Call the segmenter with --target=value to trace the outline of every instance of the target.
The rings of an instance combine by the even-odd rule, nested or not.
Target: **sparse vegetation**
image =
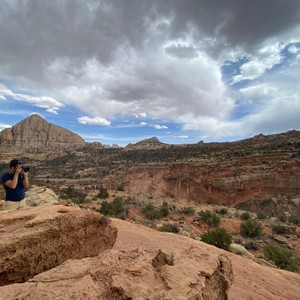
[[[255,219],[247,219],[249,220],[242,221],[240,225],[240,234],[246,237],[250,237],[252,238],[261,236],[263,232],[263,229],[260,223]]]
[[[283,269],[295,272],[299,270],[299,265],[300,261],[299,257],[293,257],[293,252],[288,249],[274,245],[275,244],[269,244],[265,246],[263,250],[264,256],[267,260],[272,261],[275,265],[281,269]]]
[[[98,197],[101,199],[105,199],[109,197],[109,193],[107,189],[103,187],[100,187],[99,194],[98,192]]]
[[[87,194],[85,192],[78,190],[73,187],[70,186],[60,194],[60,198],[66,200],[66,199],[70,199],[73,203],[78,204],[88,203],[89,201],[86,200],[86,196]]]
[[[296,225],[300,225],[300,216],[291,216],[288,218],[288,222]]]
[[[274,223],[273,225],[272,223],[271,229],[272,227],[272,232],[278,234],[285,234],[286,232],[286,226],[282,225],[284,224],[278,223]]]
[[[224,207],[222,207],[220,208],[215,210],[215,212],[221,215],[227,215],[228,213],[228,209]]]
[[[124,208],[124,202],[122,197],[117,197],[110,203],[106,201],[102,202],[100,210],[99,209],[100,213],[101,213],[105,215],[110,216],[120,217],[123,212],[124,214],[125,209]]]
[[[210,226],[213,227],[218,227],[220,223],[220,217],[214,212],[207,210],[203,210],[198,213],[200,217],[200,219]]]
[[[253,250],[255,251],[259,249],[260,248],[258,244],[253,240],[249,240],[251,241],[247,241],[244,246],[247,250]]]
[[[243,220],[248,220],[252,217],[251,216],[248,212],[244,212],[240,215],[240,219]]]
[[[190,206],[186,206],[181,209],[183,210],[181,210],[183,214],[188,215],[193,215],[195,213],[195,209],[192,207]]]
[[[225,250],[229,250],[229,247],[232,241],[232,236],[223,228],[216,228],[206,233],[201,236],[201,240],[206,243],[213,245],[217,247]]]
[[[168,215],[169,214],[169,210],[168,205],[166,201],[164,201],[161,206],[160,208],[156,208],[152,203],[147,204],[143,209],[143,212],[147,218],[154,220],[155,219],[159,219]]]
[[[162,225],[159,229],[159,231],[166,232],[179,233],[180,229],[179,229],[178,225],[177,225],[173,223],[166,223]]]

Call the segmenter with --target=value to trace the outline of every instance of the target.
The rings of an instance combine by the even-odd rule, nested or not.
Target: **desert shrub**
[[[178,226],[179,225],[177,225],[173,223],[166,223],[162,225],[159,229],[159,231],[166,232],[179,233],[179,229],[180,230]]]
[[[279,221],[283,223],[286,223],[288,221],[288,217],[284,214],[281,214],[278,218]]]
[[[300,225],[300,216],[291,216],[288,218],[288,222],[293,224]]]
[[[264,247],[263,251],[265,259],[272,261],[275,265],[281,269],[289,270],[290,271],[294,271],[294,272],[299,270],[299,258],[297,258],[293,257],[293,252],[288,249],[274,245],[275,244],[268,244]]]
[[[232,236],[223,228],[216,228],[206,233],[201,236],[201,240],[206,243],[213,245],[217,247],[225,250],[229,250],[229,247],[232,241]]]
[[[228,213],[228,209],[224,207],[223,207],[219,209],[214,210],[216,211],[215,212],[221,215],[227,215]]]
[[[98,192],[98,197],[101,199],[105,199],[109,197],[109,193],[107,189],[103,187],[100,187],[99,194]]]
[[[249,213],[248,212],[244,212],[240,215],[240,219],[243,220],[247,220],[251,219],[251,217]]]
[[[247,219],[249,220],[242,221],[240,225],[240,233],[244,236],[254,238],[252,237],[257,237],[263,234],[263,229],[260,223],[255,219]]]
[[[119,216],[125,211],[124,207],[124,203],[122,197],[117,197],[110,203],[106,201],[102,202],[100,210],[99,210],[102,214],[110,216]]]
[[[247,241],[244,246],[247,250],[258,250],[260,247],[259,246],[255,241],[251,240],[249,241]]]
[[[143,212],[147,218],[152,219],[159,219],[168,215],[169,213],[169,209],[168,205],[166,201],[164,201],[161,206],[160,208],[155,207],[152,203],[148,204],[143,208]]]
[[[159,210],[152,204],[150,204],[152,203],[148,204],[143,208],[143,212],[147,218],[152,219],[157,219],[161,218],[161,214]]]
[[[260,210],[256,213],[257,219],[262,220],[267,218],[267,217],[266,213],[261,210]]]
[[[271,225],[272,232],[278,234],[285,234],[286,232],[286,228],[283,224],[277,223],[275,223]]]
[[[206,211],[201,211],[198,213],[200,217],[200,219],[206,223],[210,226],[214,227],[218,227],[220,223],[220,217],[214,212],[208,211],[210,210],[204,210]]]
[[[193,215],[195,213],[195,209],[193,207],[187,206],[185,207],[183,207],[182,210],[181,210],[183,214],[188,215]]]
[[[164,201],[161,206],[160,210],[162,218],[163,217],[168,216],[169,214],[169,210],[168,203],[165,201]]]
[[[84,192],[76,189],[72,187],[68,187],[60,196],[61,199],[71,199],[72,202],[76,204],[88,203],[89,202],[85,200],[87,194]]]

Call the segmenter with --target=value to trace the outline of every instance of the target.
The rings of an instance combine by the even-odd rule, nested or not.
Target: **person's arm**
[[[28,177],[29,173],[30,172],[24,172],[23,175],[24,173],[23,185],[27,190],[29,187],[29,175]]]
[[[18,181],[18,179],[19,175],[22,170],[22,168],[20,167],[18,168],[16,168],[14,175],[12,180],[9,180],[4,183],[6,186],[12,189],[15,189],[17,185]]]

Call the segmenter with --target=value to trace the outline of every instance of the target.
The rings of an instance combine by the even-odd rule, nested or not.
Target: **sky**
[[[106,145],[116,145],[123,146],[156,136],[161,142],[171,144],[190,144],[200,142],[219,142],[240,140],[260,134],[275,134],[294,129],[300,131],[300,0],[294,0],[82,0],[0,0],[0,131],[10,127],[34,113],[38,113],[47,121],[77,133],[88,142],[96,141]]]

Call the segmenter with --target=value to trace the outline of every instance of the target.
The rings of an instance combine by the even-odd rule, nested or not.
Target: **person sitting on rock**
[[[22,167],[22,161],[18,159],[14,159],[10,161],[10,171],[2,175],[2,183],[5,189],[5,199],[4,210],[15,210],[26,206],[25,193],[25,189],[29,188],[29,167]]]

